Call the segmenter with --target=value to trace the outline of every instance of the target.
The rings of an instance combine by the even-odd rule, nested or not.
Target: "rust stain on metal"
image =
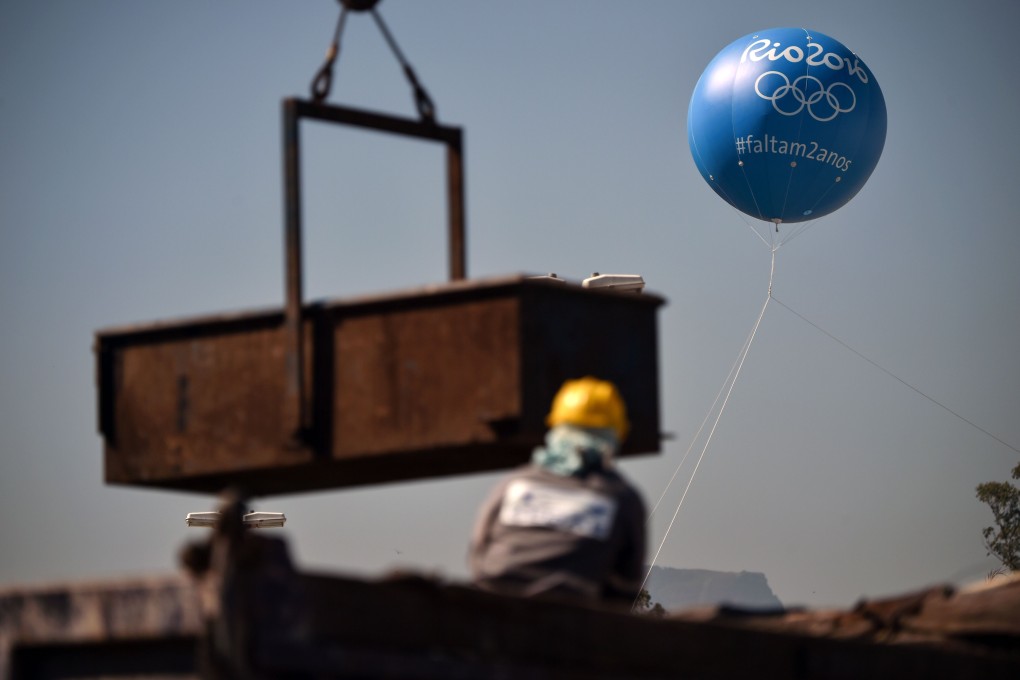
[[[517,343],[519,307],[514,299],[465,303],[455,307],[412,310],[400,314],[362,316],[344,322],[336,336],[337,363],[334,384],[350,388],[338,390],[333,450],[334,458],[381,454],[412,448],[491,442],[497,438],[487,422],[518,416],[521,375]]]

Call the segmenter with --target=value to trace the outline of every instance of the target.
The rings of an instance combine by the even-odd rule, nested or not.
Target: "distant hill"
[[[683,569],[654,566],[651,571],[646,586],[652,601],[661,604],[667,611],[677,611],[705,605],[728,605],[759,609],[772,609],[781,608],[782,604],[772,591],[764,574],[757,572],[724,572],[699,569]]]

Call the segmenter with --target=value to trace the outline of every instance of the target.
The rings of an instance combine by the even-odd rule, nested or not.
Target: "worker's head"
[[[585,428],[608,429],[614,430],[618,441],[623,442],[629,429],[625,404],[616,387],[613,383],[588,376],[583,378],[566,381],[555,397],[546,421],[550,427],[566,424]]]

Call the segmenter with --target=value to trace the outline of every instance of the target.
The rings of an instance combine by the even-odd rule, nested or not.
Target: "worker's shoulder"
[[[644,507],[644,501],[638,489],[617,470],[610,468],[598,472],[597,476],[594,480],[595,486],[600,488],[620,499],[625,499],[628,504],[640,509]]]
[[[625,496],[636,498],[640,503],[641,497],[636,488],[622,475],[614,469],[603,469],[594,471],[582,476],[558,474],[533,463],[514,469],[503,481],[501,486],[505,486],[514,480],[525,479],[565,488],[583,488],[617,497]]]

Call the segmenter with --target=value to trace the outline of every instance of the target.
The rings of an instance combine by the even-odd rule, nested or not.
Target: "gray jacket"
[[[494,489],[480,511],[470,545],[469,564],[476,584],[483,589],[526,596],[549,595],[592,600],[614,600],[629,604],[637,595],[643,576],[645,549],[645,509],[640,495],[614,470],[598,469],[581,476],[558,475],[532,463],[515,471]]]

